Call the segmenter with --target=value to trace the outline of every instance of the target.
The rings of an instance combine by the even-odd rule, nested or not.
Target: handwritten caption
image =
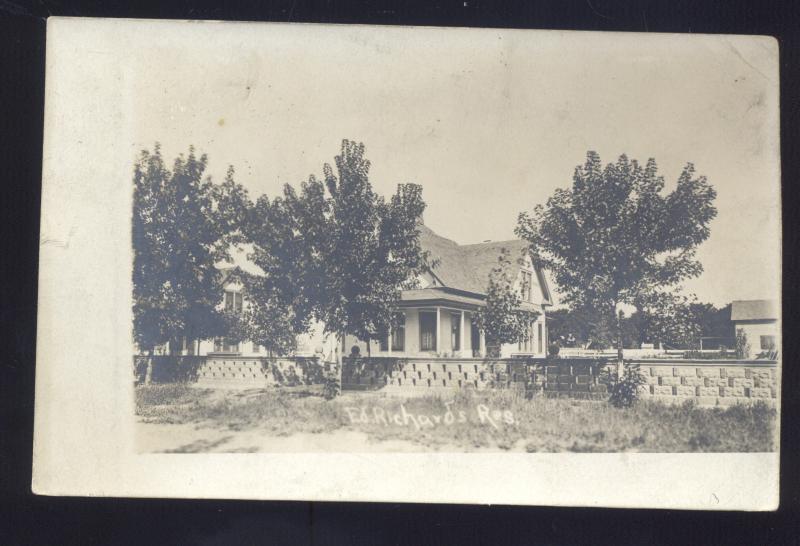
[[[380,407],[344,407],[351,423],[372,424],[381,424],[387,426],[413,426],[417,431],[426,428],[434,428],[438,426],[450,426],[456,423],[468,423],[468,412],[461,410],[452,412],[451,403],[445,403],[446,409],[442,414],[418,413],[409,412],[402,403],[398,411],[389,411]],[[516,425],[513,413],[509,410],[492,409],[482,404],[478,404],[475,409],[476,413],[473,420],[480,424],[487,425],[499,430],[501,426]]]

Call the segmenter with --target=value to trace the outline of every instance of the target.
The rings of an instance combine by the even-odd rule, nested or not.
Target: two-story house
[[[486,343],[474,320],[475,313],[484,305],[490,274],[504,248],[510,253],[512,274],[516,278],[515,287],[522,299],[521,308],[539,312],[538,317],[524,341],[501,346],[501,357],[520,355],[543,357],[547,351],[546,308],[553,303],[544,273],[532,264],[526,241],[514,240],[463,245],[438,235],[425,225],[420,225],[420,243],[423,250],[428,251],[434,267],[420,276],[417,288],[402,291],[397,311],[399,326],[388,333],[385,339],[373,340],[368,352],[366,343],[348,335],[343,341],[322,336],[322,325],[316,325],[311,332],[298,340],[298,354],[309,356],[316,353],[332,361],[343,346],[348,353],[357,345],[362,355],[420,357],[481,357],[486,355]],[[177,354],[232,354],[246,356],[266,356],[262,348],[250,342],[235,343],[221,338],[190,343],[177,348]],[[221,305],[237,313],[246,308],[247,302],[243,295],[243,281],[246,274],[239,266],[223,269],[223,299]]]
[[[484,305],[491,271],[498,263],[503,248],[509,251],[517,288],[522,298],[522,308],[537,311],[539,315],[525,341],[501,346],[501,357],[517,355],[545,356],[547,349],[546,308],[552,304],[550,292],[543,272],[532,264],[526,241],[514,240],[463,245],[438,235],[425,225],[420,225],[420,242],[422,249],[428,251],[435,266],[419,278],[418,288],[401,292],[401,300],[398,307],[400,325],[383,340],[373,341],[369,352],[374,356],[402,356],[477,357],[486,355],[486,345],[484,337],[475,324],[473,315]],[[348,336],[343,344],[348,350],[357,345],[362,356],[367,353],[365,343]]]

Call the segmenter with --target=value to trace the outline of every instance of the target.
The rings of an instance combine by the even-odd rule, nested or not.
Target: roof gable
[[[432,274],[446,287],[476,294],[485,295],[492,269],[497,265],[499,257],[504,249],[509,251],[513,267],[518,271],[520,267],[518,261],[528,253],[528,242],[521,240],[511,240],[462,245],[439,235],[426,226],[421,224],[418,228],[420,232],[419,238],[422,249],[429,252],[434,263]],[[544,304],[551,304],[550,293],[540,268],[535,268]]]
[[[731,305],[731,321],[754,320],[777,320],[778,316],[777,307],[777,302],[773,300],[734,300]]]

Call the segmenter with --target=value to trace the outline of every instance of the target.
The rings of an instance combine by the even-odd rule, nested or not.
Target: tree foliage
[[[289,185],[284,186],[283,195],[271,201],[267,196],[260,197],[253,207],[245,229],[248,241],[254,245],[248,258],[264,272],[263,276],[252,276],[247,287],[248,309],[245,317],[251,339],[279,354],[286,354],[295,348],[297,334],[307,332],[316,309],[326,290],[324,254],[319,250],[328,244],[327,218],[330,206],[324,195],[324,188],[312,178],[308,183],[303,183],[299,193]]]
[[[609,317],[598,312],[593,308],[581,308],[577,307],[549,310],[547,314],[548,333],[551,341],[562,347],[583,347],[597,349],[605,349],[613,345],[614,337],[613,325]]]
[[[224,183],[216,186],[204,173],[207,165],[206,155],[197,156],[191,146],[187,156],[180,155],[174,162],[171,170],[165,166],[158,143],[152,152],[142,151],[134,167],[133,223],[132,227],[134,263],[133,272],[133,305],[135,342],[144,350],[152,350],[154,346],[185,336],[189,339],[201,339],[225,334],[230,321],[222,310],[217,309],[221,297],[220,274],[214,263],[230,258],[229,247],[238,241],[236,231],[230,227],[238,224],[246,212],[246,191],[233,181],[233,171],[229,170]]]
[[[498,258],[498,263],[492,270],[489,276],[486,299],[486,305],[479,310],[475,316],[476,325],[485,335],[487,346],[496,348],[500,345],[506,343],[514,343],[525,340],[529,333],[530,326],[537,318],[539,314],[535,311],[521,309],[522,299],[520,294],[515,285],[516,278],[512,267],[509,251],[504,248]]]
[[[265,276],[254,281],[251,291],[256,304],[250,317],[255,329],[264,333],[264,345],[271,346],[267,338],[272,321],[280,322],[284,330],[292,333],[291,337],[274,344],[274,348],[286,350],[292,346],[294,334],[307,331],[312,319],[323,321],[326,333],[347,333],[366,341],[387,331],[392,325],[401,289],[425,268],[425,256],[419,245],[418,222],[425,207],[420,186],[412,184],[399,185],[397,191],[388,201],[374,192],[369,180],[370,163],[365,157],[364,145],[344,140],[334,168],[326,163],[323,168],[323,181],[312,175],[302,184],[299,192],[289,185],[285,186],[282,196],[271,201],[266,197],[260,198],[255,205],[246,231],[254,247],[251,260],[265,271]]]
[[[735,342],[735,351],[737,359],[746,359],[750,358],[751,346],[747,337],[746,333],[744,329],[738,328],[740,329],[736,329]]]
[[[638,321],[639,337],[642,342],[647,342],[656,344],[660,343],[670,348],[679,348],[694,349],[698,348],[702,330],[700,319],[695,312],[698,304],[692,298],[682,295],[676,295],[659,292],[648,293],[638,297]]]
[[[710,224],[717,212],[713,203],[717,193],[703,176],[696,177],[693,164],[687,164],[678,179],[676,188],[671,193],[664,193],[664,178],[658,174],[655,160],[650,158],[644,166],[622,154],[616,162],[603,166],[597,153],[589,151],[584,165],[575,169],[572,188],[556,190],[544,206],[539,205],[530,213],[520,213],[516,234],[530,242],[533,255],[537,264],[549,270],[561,290],[564,302],[574,308],[593,309],[613,323],[620,304],[637,305],[643,296],[675,288],[680,281],[699,275],[703,268],[695,256],[698,247],[710,235]]]
[[[661,344],[671,348],[690,349],[696,347],[700,336],[711,338],[729,347],[733,346],[733,324],[730,320],[730,304],[720,308],[708,303],[701,303],[682,295],[671,296],[661,293],[655,293],[647,302],[640,301],[640,309],[624,317],[621,323],[624,348],[637,348],[643,343]],[[594,313],[593,309],[571,309],[563,308],[549,311],[547,316],[550,339],[564,347],[584,347],[591,344],[591,348],[605,349],[614,346],[613,325],[608,317]],[[703,347],[714,347],[713,342]]]
[[[374,192],[369,181],[370,162],[364,157],[364,146],[344,139],[340,155],[335,157],[336,173],[328,163],[324,167],[325,185],[330,195],[330,214],[327,219],[327,238],[318,250],[325,266],[325,290],[317,310],[317,318],[324,322],[326,332],[343,332],[367,341],[385,332],[393,325],[401,288],[423,271],[426,263],[419,241],[418,223],[425,208],[420,186],[412,184],[399,185],[397,191],[388,202]]]

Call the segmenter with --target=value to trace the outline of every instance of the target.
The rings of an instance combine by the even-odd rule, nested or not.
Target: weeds
[[[643,400],[629,408],[617,408],[606,402],[537,397],[527,400],[524,391],[463,391],[413,398],[387,397],[379,393],[347,393],[326,402],[321,387],[312,390],[308,387],[245,391],[204,390],[178,385],[139,386],[136,391],[137,415],[146,423],[192,423],[199,426],[232,431],[255,430],[279,437],[300,433],[330,433],[339,430],[361,431],[375,441],[404,440],[418,444],[422,450],[452,451],[459,452],[481,449],[539,452],[610,452],[629,451],[652,452],[742,452],[771,451],[775,449],[776,411],[765,404],[724,408],[702,408],[690,403],[678,406]]]

